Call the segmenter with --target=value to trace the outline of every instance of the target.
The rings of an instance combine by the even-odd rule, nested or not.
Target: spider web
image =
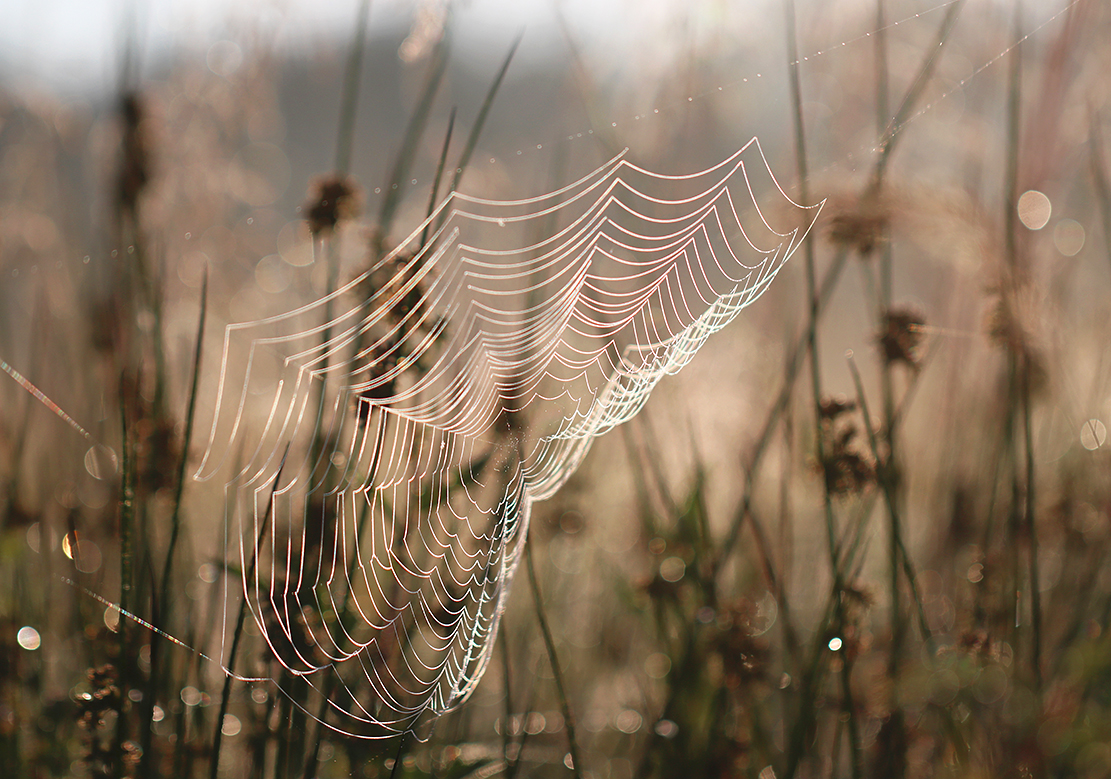
[[[551,194],[520,201],[492,201],[454,193],[409,238],[367,272],[327,297],[281,316],[227,327],[209,442],[197,478],[223,474],[228,494],[225,539],[229,570],[242,572],[241,588],[227,588],[221,660],[228,671],[233,617],[241,596],[283,672],[274,681],[301,706],[332,729],[369,739],[415,730],[465,700],[483,676],[527,534],[531,505],[554,494],[582,462],[594,438],[637,414],[660,378],[683,367],[707,339],[761,294],[810,229],[821,207],[793,204],[776,182],[755,138],[724,162],[699,173],[674,177],[651,173],[618,156],[582,179]],[[774,205],[760,209],[755,192],[773,195]]]

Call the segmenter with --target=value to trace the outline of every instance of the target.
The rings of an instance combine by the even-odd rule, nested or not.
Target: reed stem
[[[547,619],[539,586],[534,567],[531,546],[526,539],[525,546],[526,567],[538,623],[540,627],[551,668],[553,672],[557,694],[559,698],[568,738],[569,751],[571,758],[571,769],[576,779],[582,779],[584,768],[580,755],[575,732],[575,723],[564,683],[563,674]]]

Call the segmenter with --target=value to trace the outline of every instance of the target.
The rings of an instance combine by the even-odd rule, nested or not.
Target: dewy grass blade
[[[523,30],[514,41],[493,80],[476,117],[475,122],[465,143],[455,171],[453,175],[450,191],[454,192],[458,190],[459,185],[466,170],[497,93],[513,58],[524,35]]]
[[[376,239],[381,245],[388,238],[398,206],[405,191],[408,171],[414,160],[430,114],[431,108],[450,59],[450,34],[445,34],[444,38],[434,48],[423,90],[403,135],[402,144],[384,190],[385,194],[378,214]],[[380,244],[378,254],[382,254]]]
[[[1103,231],[1104,245],[1109,263],[1111,263],[1111,183],[1108,176],[1106,159],[1103,146],[1103,132],[1098,112],[1090,106],[1089,116],[1090,168]]]
[[[427,242],[429,231],[431,227],[431,217],[438,199],[439,187],[444,170],[453,132],[456,115],[456,108],[452,107],[439,160],[431,189],[426,218],[427,222],[421,236],[419,246],[423,248]]]
[[[897,559],[891,562],[897,570],[901,569],[906,577],[916,606],[922,638],[927,640],[931,635],[924,607],[918,590],[917,577],[903,541],[901,533],[897,532],[901,527],[893,484],[881,472],[879,482],[889,512],[893,518],[890,531],[894,534],[895,555]],[[878,435],[872,422],[862,380],[852,353],[847,357],[870,447],[878,468],[883,468],[879,446]]]
[[[335,161],[335,172],[341,180],[349,173],[355,134],[354,130],[356,117],[368,18],[371,4],[370,0],[360,0],[354,28],[354,33],[345,73],[342,102],[338,127]]]
[[[170,518],[170,537],[161,571],[154,616],[163,627],[169,629],[173,602],[169,596],[176,550],[180,536],[182,504],[190,444],[194,425],[208,297],[208,274],[207,267],[202,282],[200,311],[194,351],[192,377],[177,470],[175,478],[173,506]],[[140,768],[144,776],[152,776],[154,756],[151,752],[152,718],[156,695],[162,685],[161,666],[163,654],[160,650],[159,637],[155,633],[150,648],[149,692],[144,697],[142,703],[142,762]]]
[[[559,698],[568,739],[569,752],[571,759],[571,770],[576,779],[582,779],[584,770],[575,730],[575,723],[566,690],[563,674],[547,618],[534,566],[531,545],[525,541],[525,560],[528,577],[533,597],[536,617],[541,630],[548,658],[554,677],[556,689]]]
[[[179,462],[175,480],[173,507],[170,519],[170,537],[161,573],[161,587],[158,607],[165,621],[170,613],[170,601],[168,596],[172,573],[175,553],[180,533],[182,503],[188,458],[188,454],[194,426],[207,309],[208,293],[208,275],[206,270],[202,283],[201,301],[193,359],[193,370]]]
[[[210,761],[210,779],[217,779],[225,716],[230,702],[231,689],[234,676],[234,667],[243,633],[247,609],[247,599],[241,601],[237,615],[231,648],[229,653],[218,713],[215,724],[212,746],[212,755]],[[288,453],[287,449],[272,484],[266,510],[263,515],[245,576],[245,581],[253,578],[257,560],[257,551],[266,535],[273,511],[274,500]]]

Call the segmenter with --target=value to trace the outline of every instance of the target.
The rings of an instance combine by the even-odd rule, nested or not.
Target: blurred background
[[[1106,426],[1111,422],[1111,164],[1111,11],[1101,2],[854,0],[850,2],[374,1],[364,23],[359,2],[14,2],[0,27],[0,358],[11,376],[0,383],[0,770],[9,776],[493,776],[696,777],[1105,776],[1111,773],[1111,565],[1111,487]],[[541,610],[519,575],[492,663],[477,692],[422,743],[353,740],[315,727],[267,682],[226,684],[216,664],[119,616],[118,603],[200,652],[218,646],[213,613],[224,602],[223,489],[190,479],[205,441],[190,428],[192,398],[214,394],[225,325],[288,311],[319,298],[333,282],[312,251],[314,225],[335,243],[342,283],[406,237],[424,218],[453,109],[453,155],[476,133],[459,189],[486,198],[528,198],[585,175],[625,148],[634,164],[664,174],[690,173],[720,162],[755,136],[788,198],[825,205],[816,228],[767,293],[656,391],[640,417],[596,442],[587,463],[558,496],[536,509],[531,532]],[[240,672],[267,679],[280,673],[247,623]],[[311,210],[332,176],[350,193],[323,227]],[[758,203],[781,203],[779,192],[754,192]]]

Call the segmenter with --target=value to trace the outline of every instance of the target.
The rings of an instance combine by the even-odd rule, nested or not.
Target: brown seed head
[[[843,395],[827,396],[820,401],[820,415],[823,420],[833,421],[842,415],[855,409],[857,403]]]
[[[148,145],[143,125],[145,111],[142,100],[137,93],[131,92],[123,97],[120,108],[121,119],[123,124],[122,153],[117,181],[117,198],[121,210],[133,216],[136,212],[139,199],[150,178]]]
[[[1037,395],[1048,386],[1049,372],[1041,344],[1042,340],[1039,332],[1043,319],[1041,308],[1032,291],[1021,288],[1012,294],[995,293],[999,296],[994,301],[986,317],[985,326],[990,340],[995,344],[1018,355],[1023,361],[1031,391]]]
[[[837,449],[827,455],[824,470],[828,490],[834,496],[844,496],[862,493],[875,478],[875,468],[870,459],[854,449],[846,447]]]
[[[311,201],[307,208],[310,231],[315,236],[334,230],[340,220],[353,218],[358,213],[357,188],[350,179],[334,175],[329,177],[316,180],[310,188]]]
[[[917,369],[921,361],[921,346],[923,339],[922,327],[926,324],[922,315],[909,307],[893,307],[884,312],[882,327],[877,339],[882,351],[884,361],[889,365],[900,362]]]
[[[856,425],[851,423],[836,424],[831,421],[824,421],[822,434],[826,441],[826,449],[822,466],[827,488],[830,494],[836,496],[848,496],[862,493],[876,478],[875,464],[871,457],[861,452],[858,448],[855,440],[858,432]]]
[[[377,348],[374,353],[373,360],[367,370],[367,376],[366,380],[374,383],[359,392],[357,398],[357,411],[360,423],[364,423],[369,416],[371,405],[381,405],[395,395],[397,377],[390,374],[397,367],[398,353],[396,345],[388,344]]]
[[[856,606],[863,610],[871,609],[875,605],[877,598],[874,588],[866,582],[856,580],[846,584],[842,590],[841,594],[843,600]]]
[[[834,215],[830,220],[828,236],[832,243],[855,249],[862,258],[870,255],[885,237],[889,223],[889,214],[875,207],[858,206],[856,210],[847,210]]]
[[[743,598],[734,603],[724,606],[720,611],[715,623],[719,630],[711,641],[722,658],[726,684],[729,688],[736,688],[765,678],[770,653],[766,640],[761,636],[754,635],[753,623],[756,618],[756,605],[749,599]]]

